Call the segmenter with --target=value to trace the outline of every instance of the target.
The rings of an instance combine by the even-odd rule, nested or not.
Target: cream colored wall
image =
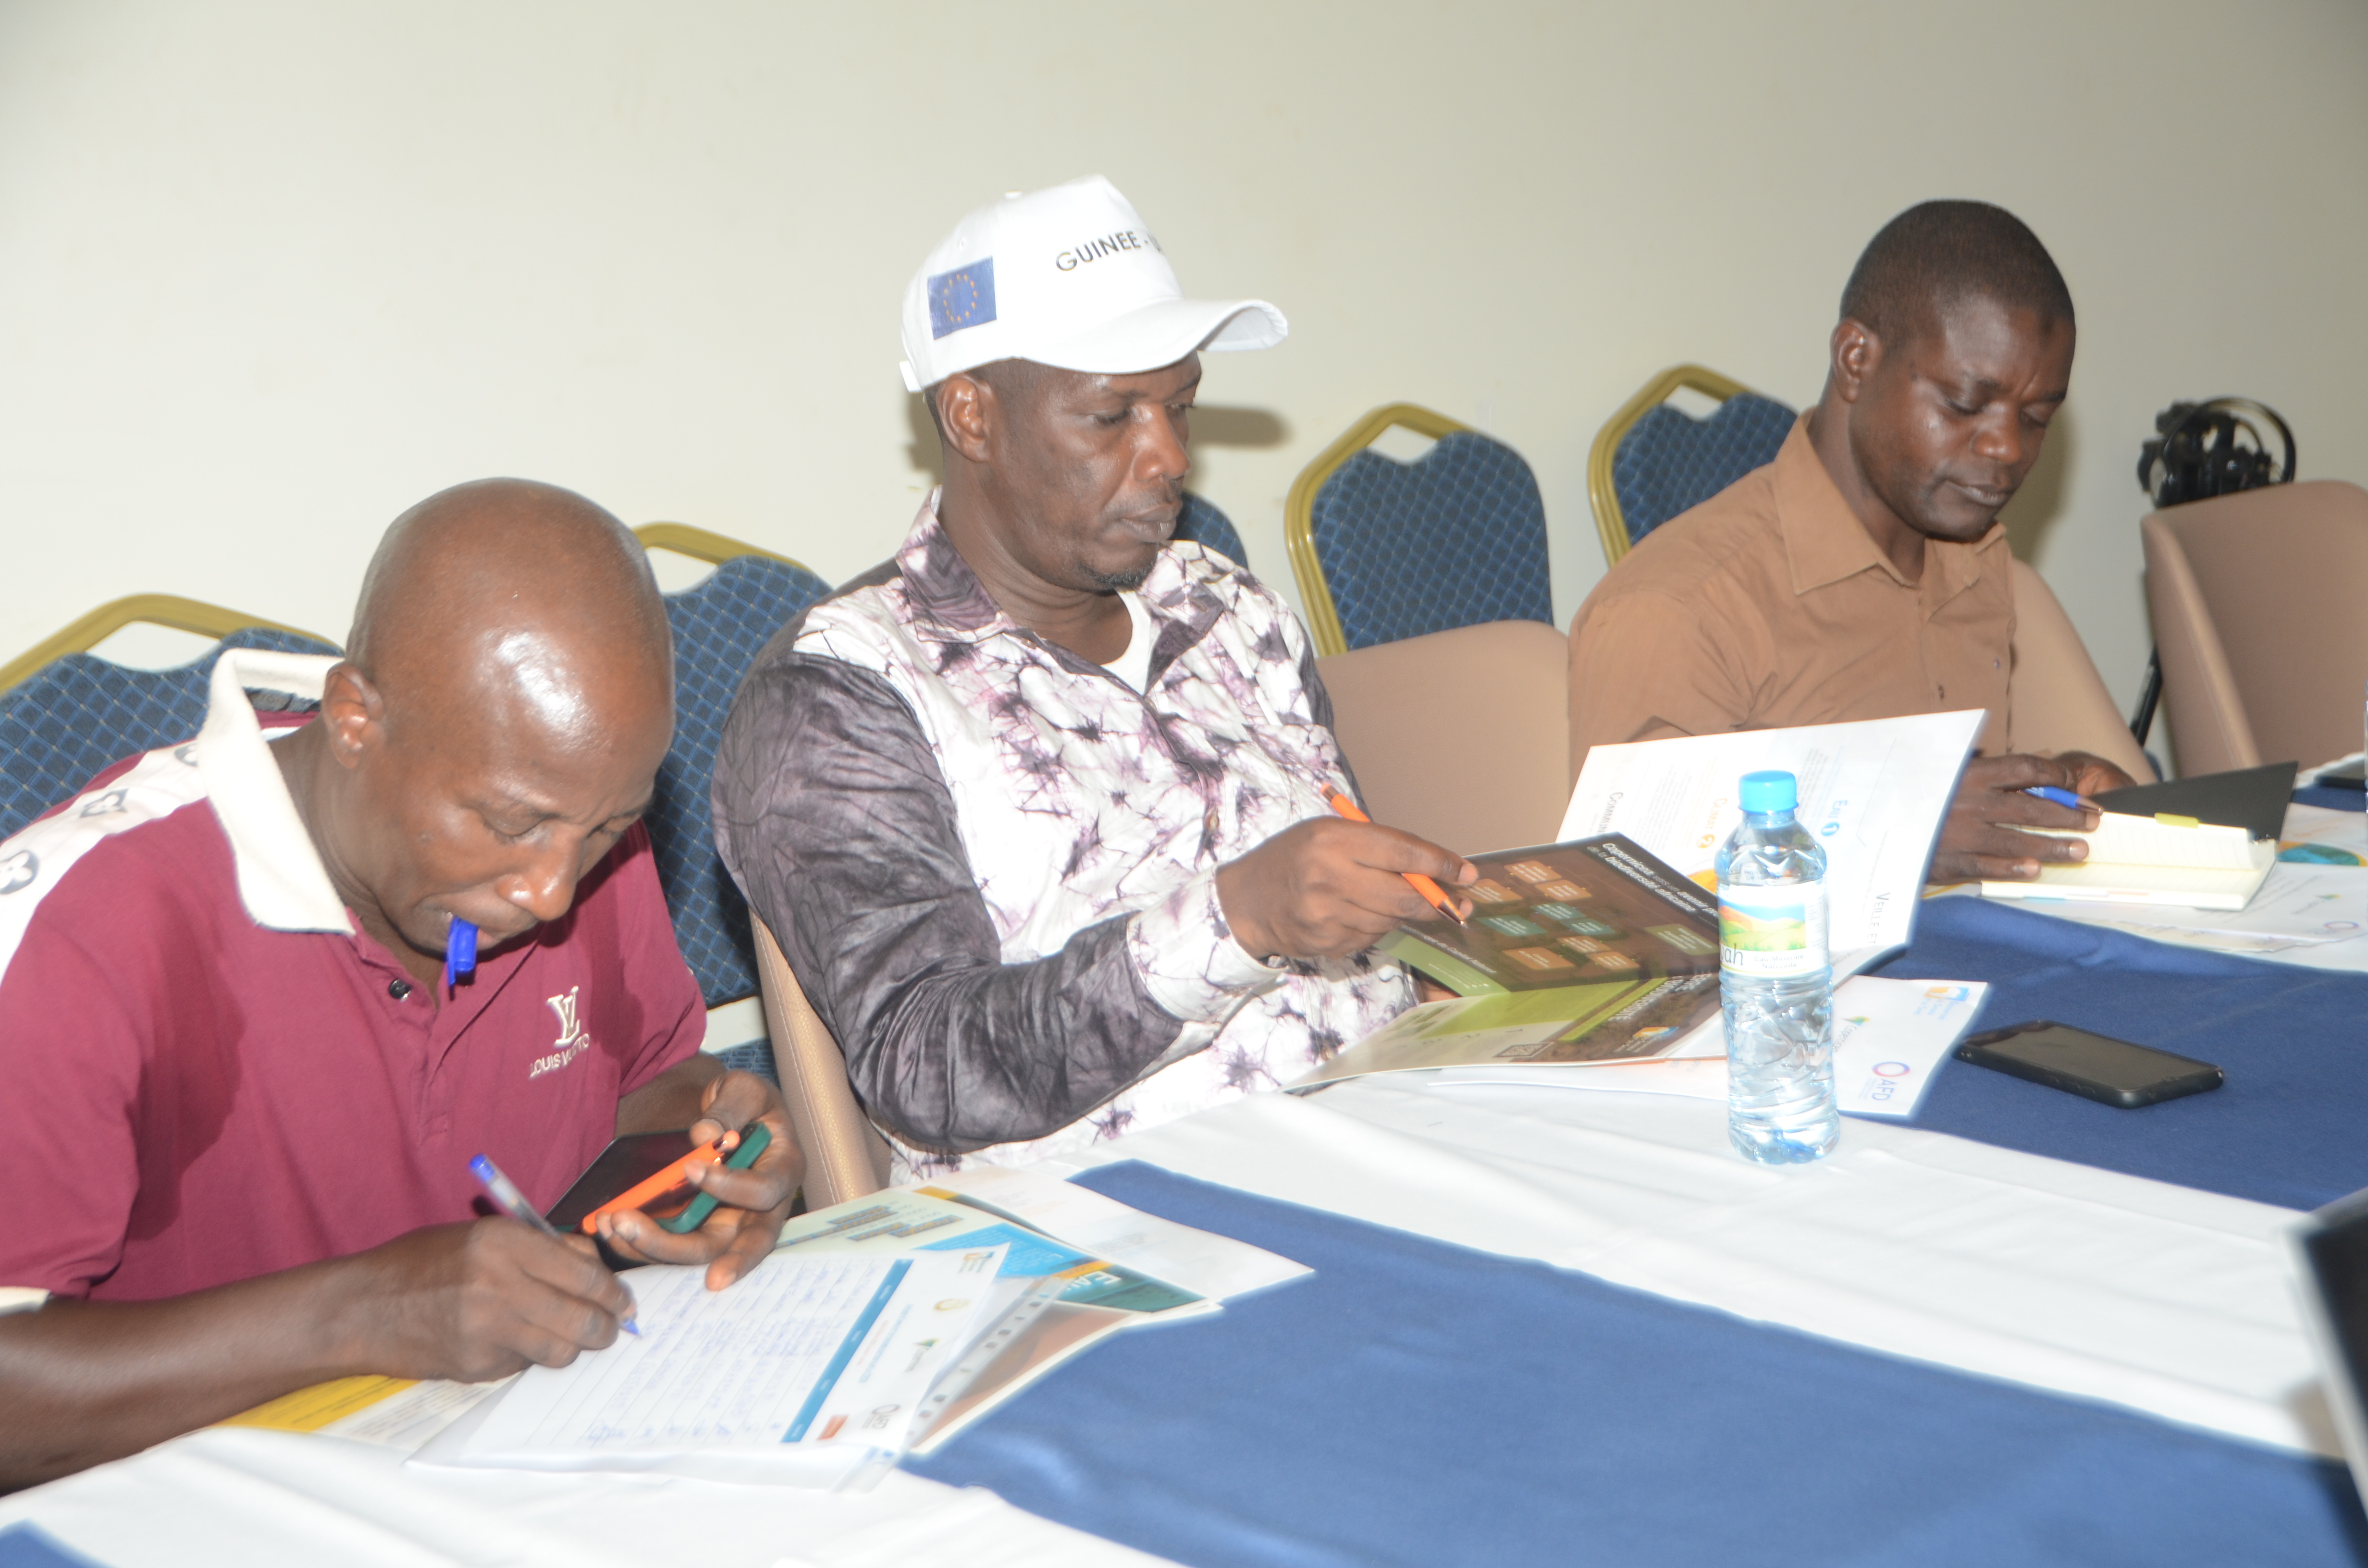
[[[633,521],[677,517],[768,544],[844,578],[888,553],[928,481],[895,368],[898,291],[922,254],[961,211],[998,193],[1101,170],[1136,199],[1194,291],[1262,294],[1292,318],[1287,347],[1211,360],[1195,483],[1242,526],[1255,566],[1287,588],[1281,503],[1293,472],[1364,408],[1411,398],[1497,432],[1536,465],[1552,524],[1557,608],[1565,619],[1603,568],[1584,493],[1586,447],[1600,421],[1655,370],[1695,358],[1795,403],[1816,395],[1838,290],[1864,239],[1901,206],[1938,194],[1998,199],[2032,222],[2071,278],[2083,328],[2072,400],[2013,521],[2126,702],[2146,653],[2133,463],[2154,411],[2175,397],[2237,392],[2270,401],[2298,427],[2305,475],[2368,479],[2368,7],[2330,4],[1646,5],[1010,5],[127,3],[7,0],[0,16],[0,657],[115,595],[177,590],[340,636],[368,551],[396,510],[451,481],[505,472],[574,484]]]

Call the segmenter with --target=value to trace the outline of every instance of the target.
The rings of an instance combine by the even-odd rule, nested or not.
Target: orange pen
[[[1465,923],[1447,895],[1433,879],[1424,873],[1406,872],[1401,874],[1416,892],[1441,913],[1459,925]],[[1358,823],[1371,824],[1371,819],[1346,795],[1337,790],[1328,790],[1327,795],[1329,804],[1338,815]]]
[[[597,1221],[601,1215],[639,1209],[680,1188],[689,1188],[688,1173],[692,1166],[718,1163],[739,1142],[739,1133],[728,1131],[708,1144],[700,1146],[585,1216],[580,1228],[586,1235],[597,1235]]]

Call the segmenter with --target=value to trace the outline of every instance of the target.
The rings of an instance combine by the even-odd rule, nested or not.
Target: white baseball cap
[[[916,392],[956,372],[1012,357],[1074,370],[1123,375],[1160,369],[1195,351],[1267,348],[1283,341],[1289,327],[1282,313],[1265,301],[1188,301],[1166,256],[1134,209],[1107,179],[1098,175],[1031,193],[1012,193],[967,215],[930,254],[906,288],[903,309],[904,381]]]

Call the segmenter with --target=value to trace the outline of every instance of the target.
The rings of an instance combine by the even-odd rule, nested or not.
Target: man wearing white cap
[[[785,628],[757,660],[729,718],[715,773],[716,831],[725,861],[847,1053],[851,1083],[910,1178],[977,1159],[1031,1160],[1289,1081],[1412,1002],[1411,979],[1367,949],[1400,919],[1429,912],[1400,872],[1466,883],[1475,873],[1456,856],[1407,835],[1337,819],[1326,791],[1353,789],[1304,632],[1284,605],[1234,562],[1170,535],[1180,509],[1200,351],[1273,347],[1288,326],[1263,301],[1187,301],[1154,234],[1110,182],[1096,176],[993,204],[964,218],[912,279],[904,304],[905,381],[928,398],[947,471],[897,555]]]

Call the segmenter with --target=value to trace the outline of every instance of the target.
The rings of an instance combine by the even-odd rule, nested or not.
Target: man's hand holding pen
[[[1218,898],[1235,942],[1255,957],[1338,958],[1361,951],[1404,921],[1436,917],[1439,912],[1409,883],[1409,875],[1428,876],[1450,891],[1476,880],[1477,870],[1455,854],[1402,831],[1336,818],[1302,821],[1217,871]],[[1445,896],[1454,918],[1468,918],[1472,905],[1450,892]]]

